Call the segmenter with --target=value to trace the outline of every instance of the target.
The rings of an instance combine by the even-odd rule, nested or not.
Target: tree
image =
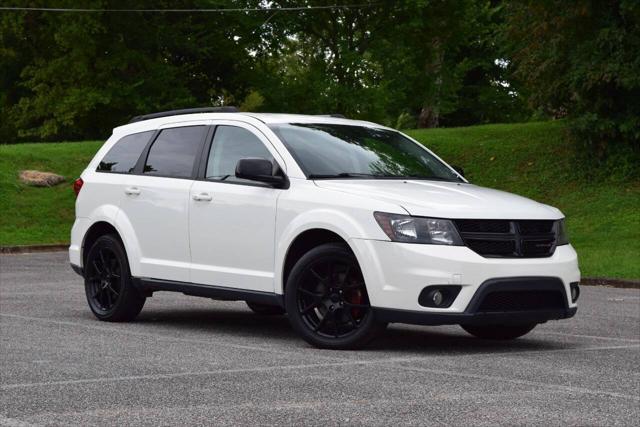
[[[263,29],[270,41],[262,46],[258,54],[262,79],[258,84],[265,99],[264,107],[273,110],[285,110],[306,113],[341,113],[355,118],[384,119],[380,68],[372,58],[372,47],[382,28],[389,20],[389,12],[394,6],[393,2],[372,2],[370,6],[312,10],[294,14],[277,13]],[[326,5],[328,2],[310,1],[279,1],[278,7],[309,5]]]
[[[2,112],[16,127],[2,131],[14,138],[47,140],[107,137],[113,127],[126,122],[133,115],[162,110],[217,104],[225,95],[242,99],[251,68],[245,41],[235,36],[247,26],[253,27],[253,18],[243,15],[223,16],[219,14],[112,13],[58,13],[30,11],[3,13],[0,30],[4,40],[0,51],[3,75],[0,100]],[[153,8],[187,8],[210,7],[209,1],[153,2]],[[113,2],[94,0],[85,3],[84,7],[98,9],[118,8]],[[126,7],[132,9],[149,8],[148,2],[126,2]],[[57,2],[59,7],[79,7],[74,1]]]
[[[514,76],[527,88],[529,101],[533,107],[557,116],[567,116],[570,122],[572,138],[585,147],[589,157],[600,163],[615,152],[622,163],[637,173],[640,148],[640,12],[640,3],[632,0],[584,0],[573,2],[556,0],[509,2],[505,33],[514,67]]]

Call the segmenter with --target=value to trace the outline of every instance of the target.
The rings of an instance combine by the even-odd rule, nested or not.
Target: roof
[[[201,113],[183,114],[167,116],[138,121],[114,128],[114,133],[126,133],[139,132],[160,127],[169,124],[185,122],[208,120],[225,120],[252,119],[260,121],[267,124],[288,123],[325,123],[349,125],[355,125],[380,128],[385,128],[385,126],[370,122],[323,115],[312,115],[267,113],[235,112],[222,112],[208,113]]]

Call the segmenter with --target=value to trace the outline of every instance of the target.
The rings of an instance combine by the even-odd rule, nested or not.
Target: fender
[[[351,237],[356,236],[360,236],[364,234],[364,227],[344,212],[334,209],[321,208],[305,212],[297,216],[290,222],[286,226],[283,230],[277,230],[276,241],[278,242],[275,253],[275,258],[274,291],[278,294],[283,294],[283,273],[286,257],[293,242],[300,234],[313,229],[323,229],[334,233],[341,237],[350,247],[359,263],[362,255],[359,253],[358,248],[350,243]]]
[[[137,234],[128,217],[121,209],[118,209],[115,226],[116,230],[120,233],[124,243],[131,272],[132,277],[140,276],[141,272],[140,262],[142,255],[140,250],[140,246]]]
[[[136,234],[127,217],[123,214],[118,206],[110,204],[111,205],[102,205],[95,209],[89,216],[91,220],[88,230],[95,224],[99,222],[106,222],[115,228],[124,244],[132,276],[136,276],[140,270],[140,265],[139,261],[140,257],[139,243]],[[85,242],[86,236],[86,230],[82,241],[83,253],[81,259],[84,259]]]

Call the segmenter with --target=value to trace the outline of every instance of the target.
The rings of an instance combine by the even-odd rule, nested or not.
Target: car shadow
[[[473,337],[456,326],[440,327],[414,326],[398,324],[393,324],[383,333],[363,349],[358,351],[372,354],[381,353],[399,355],[415,354],[420,355],[469,355],[487,353],[497,354],[530,351],[546,351],[563,349],[580,348],[574,344],[552,340],[547,337],[536,336],[535,331],[531,335],[515,340],[506,341],[484,340]],[[176,331],[194,332],[206,334],[211,333],[220,336],[231,336],[261,340],[270,340],[269,344],[278,346],[277,340],[288,348],[311,349],[291,328],[286,316],[268,316],[255,314],[249,310],[234,308],[214,308],[164,309],[143,310],[136,322],[143,325],[157,325]]]
[[[457,326],[440,327],[436,326],[430,326],[418,327],[393,324],[379,337],[368,346],[369,351],[380,351],[404,354],[408,352],[425,353],[432,355],[464,355],[488,353],[494,354],[503,353],[511,353],[537,351],[546,351],[571,348],[569,344],[542,338],[534,334],[525,336],[514,340],[489,340],[477,338],[470,335]]]

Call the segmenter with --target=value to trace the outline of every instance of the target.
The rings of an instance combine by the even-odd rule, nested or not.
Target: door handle
[[[125,190],[125,194],[133,196],[135,196],[139,195],[141,191],[136,187],[127,187]]]
[[[212,200],[212,196],[206,193],[201,193],[199,194],[195,194],[192,196],[194,201],[207,201],[207,202]]]

